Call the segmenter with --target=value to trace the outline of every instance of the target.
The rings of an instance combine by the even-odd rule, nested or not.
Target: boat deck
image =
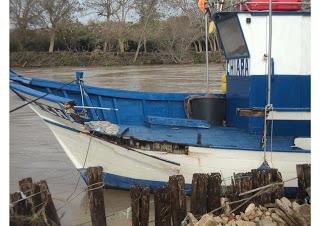
[[[160,126],[158,125],[144,126],[120,125],[120,132],[122,136],[132,137],[140,140],[153,141],[164,141],[195,146],[228,149],[253,150],[255,151],[262,150],[260,142],[261,140],[261,135],[254,135],[233,127],[223,127],[197,128],[175,127]],[[274,136],[272,148],[273,151],[289,152],[309,152],[293,146],[294,145],[294,137],[286,137]],[[197,144],[199,133],[201,137],[201,144]],[[267,149],[270,150],[270,143],[269,141]]]
[[[92,118],[88,117],[88,121],[107,121],[120,126],[120,131],[117,136],[131,137],[140,140],[160,142],[166,141],[173,143],[195,146],[226,149],[262,151],[261,142],[262,135],[250,133],[235,127],[224,127],[212,126],[205,121],[201,120],[195,120],[186,118],[184,106],[184,101],[187,96],[192,94],[172,93],[154,93],[130,91],[116,90],[86,86],[85,105],[106,108],[116,108],[120,111],[106,111],[89,109],[89,114]],[[61,85],[64,83],[49,80],[33,79],[17,75],[11,71],[10,79],[16,82],[10,82],[11,89],[33,96],[37,98],[41,97],[51,102],[62,103],[73,101],[78,105],[81,105],[81,98],[78,84]],[[281,152],[305,152],[309,153],[311,151],[301,149],[294,146],[294,136],[273,136],[272,143],[272,151]],[[267,150],[271,150],[270,144],[271,139],[268,137],[268,145]],[[58,88],[63,86],[65,87],[61,92]]]

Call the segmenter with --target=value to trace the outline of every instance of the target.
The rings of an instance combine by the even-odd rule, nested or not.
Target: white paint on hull
[[[66,129],[59,126],[48,123],[49,127],[52,131],[70,159],[77,168],[85,168],[91,166],[102,166],[105,172],[120,176],[138,179],[167,182],[170,175],[177,174],[183,174],[187,183],[191,183],[193,173],[201,173],[220,172],[224,178],[229,178],[235,173],[249,171],[260,166],[263,161],[263,152],[257,151],[234,150],[209,148],[189,147],[189,155],[183,155],[152,151],[135,150],[136,151],[170,161],[177,162],[180,166],[176,165],[153,158],[102,140],[98,138],[92,137],[86,133],[78,132]],[[284,180],[296,177],[296,164],[306,163],[310,163],[310,153],[268,152],[267,159],[271,166],[277,168],[282,174]],[[80,125],[57,117],[34,107],[32,108],[44,119],[53,121],[66,126],[83,130]],[[297,187],[297,180],[288,182],[287,187]],[[92,139],[89,149],[88,148],[90,139]],[[84,164],[86,156],[87,155],[86,163]],[[227,185],[231,181],[226,181]]]

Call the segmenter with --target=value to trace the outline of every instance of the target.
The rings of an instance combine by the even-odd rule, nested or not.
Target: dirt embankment
[[[121,54],[120,53],[88,52],[56,52],[52,53],[42,52],[10,52],[10,67],[43,67],[66,66],[106,66],[139,65],[162,64],[175,64],[179,63],[183,64],[190,63],[205,63],[205,53],[192,53],[187,56],[180,62],[176,62],[169,54],[157,53],[140,53],[136,61],[133,64],[134,53],[130,52]],[[218,62],[218,63],[223,61],[223,55],[219,52],[209,53],[209,62]]]

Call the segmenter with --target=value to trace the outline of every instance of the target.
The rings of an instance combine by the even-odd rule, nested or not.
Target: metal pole
[[[269,0],[269,33],[268,50],[268,92],[267,105],[270,105],[271,103],[271,83],[272,65],[271,59],[272,49],[272,0]]]
[[[264,160],[266,163],[266,158],[267,140],[267,108],[269,108],[271,104],[271,83],[272,65],[271,59],[272,49],[272,0],[269,0],[269,29],[268,51],[268,80],[267,101],[267,105],[265,108],[265,112],[264,139],[265,144],[264,145]]]
[[[206,11],[205,16],[205,36],[206,36],[205,40],[206,56],[206,71],[207,87],[207,93],[209,93],[209,67],[208,63],[209,65],[208,58],[208,11]]]

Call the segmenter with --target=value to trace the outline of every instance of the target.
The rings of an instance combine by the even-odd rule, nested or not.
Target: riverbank
[[[205,63],[205,53],[192,53],[178,61],[168,54],[152,52],[154,53],[140,53],[136,61],[133,62],[135,52],[127,52],[122,54],[114,52],[78,52],[58,51],[53,53],[43,52],[10,52],[10,67],[45,67],[68,66],[114,66],[137,65],[146,65],[169,64],[192,64]],[[221,52],[209,52],[209,61],[219,63],[223,62],[224,60]]]

